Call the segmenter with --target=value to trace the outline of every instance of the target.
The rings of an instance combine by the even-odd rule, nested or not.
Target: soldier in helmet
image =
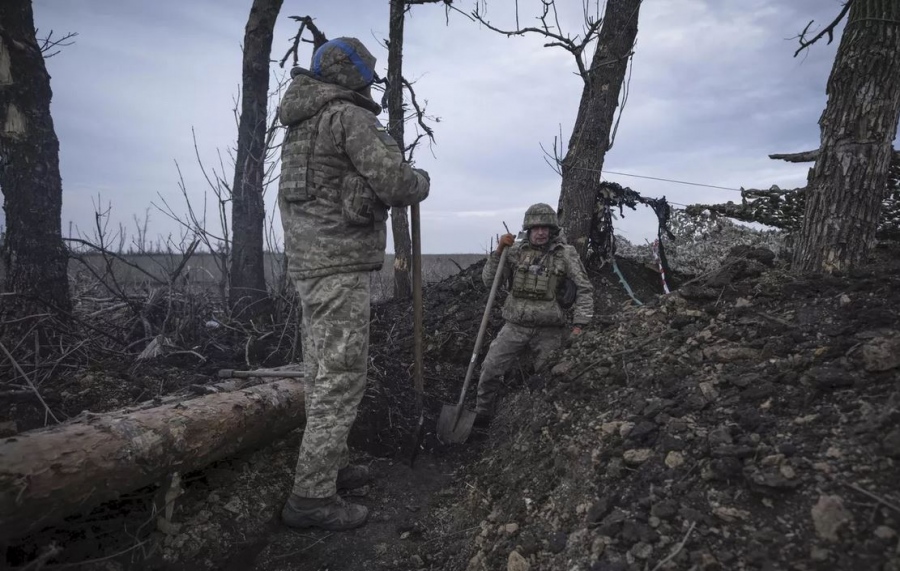
[[[339,38],[325,43],[314,52],[311,70],[292,69],[292,81],[281,102],[278,116],[287,129],[282,151],[282,164],[278,198],[284,231],[289,274],[296,286],[302,309],[306,425],[301,444],[292,493],[281,513],[287,526],[345,530],[365,524],[368,508],[342,500],[336,490],[358,487],[370,480],[367,467],[348,464],[347,437],[366,386],[370,307],[369,272],[381,269],[385,257],[387,208],[406,206],[424,200],[429,192],[429,176],[405,163],[402,151],[375,117],[381,109],[371,98],[370,87],[374,79],[375,57],[355,38]]]
[[[478,386],[476,409],[476,426],[485,427],[489,424],[495,408],[496,395],[501,387],[500,378],[526,349],[534,353],[536,370],[542,371],[550,354],[560,347],[566,335],[566,315],[570,305],[573,312],[572,334],[579,335],[582,327],[590,322],[593,316],[593,287],[575,248],[567,244],[561,234],[555,211],[547,204],[540,203],[530,206],[525,213],[523,227],[527,234],[526,240],[516,243],[512,233],[501,236],[496,251],[492,253],[484,267],[482,277],[485,284],[490,286],[498,270],[505,273],[504,283],[511,283],[510,293],[503,308],[503,316],[506,322],[491,345],[483,363]],[[504,248],[509,248],[504,268],[499,268],[500,255]]]

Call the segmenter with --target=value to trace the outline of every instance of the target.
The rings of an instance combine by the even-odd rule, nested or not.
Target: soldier
[[[593,316],[593,287],[575,248],[567,244],[561,234],[555,211],[547,204],[539,203],[529,207],[525,213],[523,227],[527,234],[526,241],[516,243],[512,233],[501,236],[496,250],[488,259],[483,270],[483,282],[490,287],[498,270],[504,271],[504,283],[511,277],[511,290],[503,308],[503,316],[506,322],[491,345],[483,363],[478,386],[475,425],[481,428],[487,427],[494,413],[496,397],[501,385],[500,378],[526,348],[534,353],[536,371],[543,370],[551,353],[560,347],[566,335],[566,314],[569,306],[574,309],[572,335],[580,335],[582,327],[590,322]],[[507,255],[505,268],[498,268],[501,252],[507,247],[511,248]]]
[[[375,116],[382,110],[371,98],[370,87],[374,79],[375,57],[355,38],[335,38],[314,51],[311,71],[297,68],[291,71],[292,81],[281,102],[278,118],[288,128],[282,151],[282,165],[278,197],[284,231],[289,274],[296,286],[302,309],[306,425],[300,449],[292,493],[281,513],[287,526],[345,530],[365,524],[368,508],[347,502],[336,491],[358,487],[371,480],[366,466],[349,465],[347,437],[366,386],[370,311],[369,272],[381,269],[384,259],[388,206],[402,207],[424,200],[430,191],[428,174],[407,164],[401,150]]]

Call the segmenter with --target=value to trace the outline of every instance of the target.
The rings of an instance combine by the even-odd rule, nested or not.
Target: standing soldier
[[[566,335],[566,313],[570,306],[574,309],[572,335],[581,334],[581,327],[589,323],[593,316],[593,287],[575,248],[567,244],[561,234],[555,211],[547,204],[539,203],[529,207],[525,213],[523,227],[527,235],[526,241],[516,243],[512,233],[501,236],[496,251],[492,253],[484,267],[482,278],[487,287],[491,285],[498,270],[505,272],[503,283],[507,283],[511,275],[512,286],[501,314],[506,322],[491,345],[483,363],[478,386],[475,426],[487,428],[494,413],[496,397],[501,385],[500,378],[527,348],[535,354],[535,370],[542,371],[551,353],[560,347]],[[504,269],[498,268],[501,254],[504,248],[509,248]]]
[[[314,52],[312,70],[292,69],[292,81],[279,107],[279,118],[286,128],[278,197],[284,231],[288,270],[300,296],[304,341],[306,426],[300,450],[292,494],[281,512],[287,526],[345,530],[365,524],[368,508],[342,500],[336,490],[358,487],[370,481],[367,467],[350,465],[346,440],[366,386],[370,311],[369,272],[383,268],[388,206],[402,207],[424,200],[430,191],[427,172],[409,167],[400,148],[376,118],[381,109],[371,98],[370,87],[374,80],[375,58],[357,38],[340,38],[327,42]]]

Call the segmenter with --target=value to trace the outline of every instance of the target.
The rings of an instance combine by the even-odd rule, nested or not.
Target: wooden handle
[[[458,403],[458,406],[461,412],[463,402],[474,371],[476,360],[481,348],[493,303],[497,293],[504,269],[509,247],[505,247],[502,251],[497,271],[494,278],[476,341],[467,371],[464,383]]]
[[[421,229],[419,203],[411,205],[410,215],[411,225],[412,259],[413,309],[414,333],[414,366],[413,373],[416,396],[416,404],[420,412],[423,410],[424,375],[423,370],[423,309],[422,276]]]

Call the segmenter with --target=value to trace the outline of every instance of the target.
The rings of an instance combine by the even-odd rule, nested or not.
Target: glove
[[[503,249],[513,245],[515,241],[515,235],[508,233],[501,236],[498,242],[496,251],[498,254],[502,253]]]
[[[413,170],[417,173],[421,175],[430,183],[430,177],[427,171],[417,168],[413,168]]]

